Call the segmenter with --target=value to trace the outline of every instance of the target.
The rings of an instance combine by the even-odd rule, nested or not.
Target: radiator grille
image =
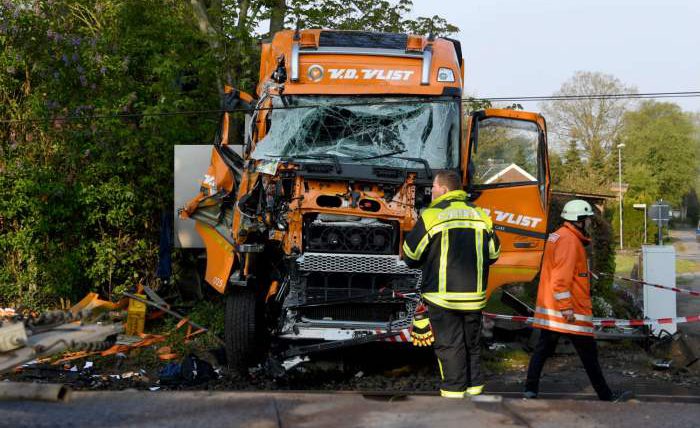
[[[303,308],[300,312],[306,318],[317,320],[346,321],[358,321],[387,322],[396,320],[407,317],[406,309],[406,305],[402,303],[380,303],[376,304],[366,304],[362,305],[354,304],[345,304],[329,305]]]
[[[340,272],[377,273],[405,275],[412,275],[418,278],[421,276],[421,270],[408,268],[396,255],[373,255],[351,254],[315,253],[307,252],[297,259],[299,269],[303,271]]]

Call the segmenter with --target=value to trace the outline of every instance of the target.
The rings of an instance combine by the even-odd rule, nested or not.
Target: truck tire
[[[261,339],[258,335],[262,330],[259,307],[254,290],[235,289],[226,296],[224,336],[227,360],[229,367],[242,373],[249,365],[254,362],[258,354],[257,344]]]

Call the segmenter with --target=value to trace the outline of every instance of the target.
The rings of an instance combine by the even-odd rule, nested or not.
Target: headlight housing
[[[442,67],[438,69],[437,80],[439,82],[453,82],[455,81],[453,69],[447,68]]]

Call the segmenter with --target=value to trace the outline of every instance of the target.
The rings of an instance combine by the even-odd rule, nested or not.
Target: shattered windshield
[[[273,98],[273,110],[271,114],[271,128],[265,137],[259,141],[252,155],[254,159],[275,160],[300,156],[306,162],[328,162],[322,156],[336,155],[341,162],[402,167],[416,166],[415,162],[399,159],[405,157],[426,159],[433,169],[457,168],[459,163],[459,102],[453,98],[439,97],[424,99],[379,98],[296,96],[289,98],[289,105],[293,107],[285,109],[279,97]],[[321,159],[307,159],[318,154]]]

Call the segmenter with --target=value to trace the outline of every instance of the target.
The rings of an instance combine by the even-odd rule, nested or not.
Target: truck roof
[[[263,84],[279,65],[280,58],[283,58],[288,78],[284,90],[286,94],[329,95],[353,94],[357,95],[384,94],[434,96],[439,95],[460,96],[463,80],[463,61],[460,43],[455,40],[397,33],[384,33],[357,31],[318,30],[286,30],[276,33],[271,42],[262,44],[259,95]]]

